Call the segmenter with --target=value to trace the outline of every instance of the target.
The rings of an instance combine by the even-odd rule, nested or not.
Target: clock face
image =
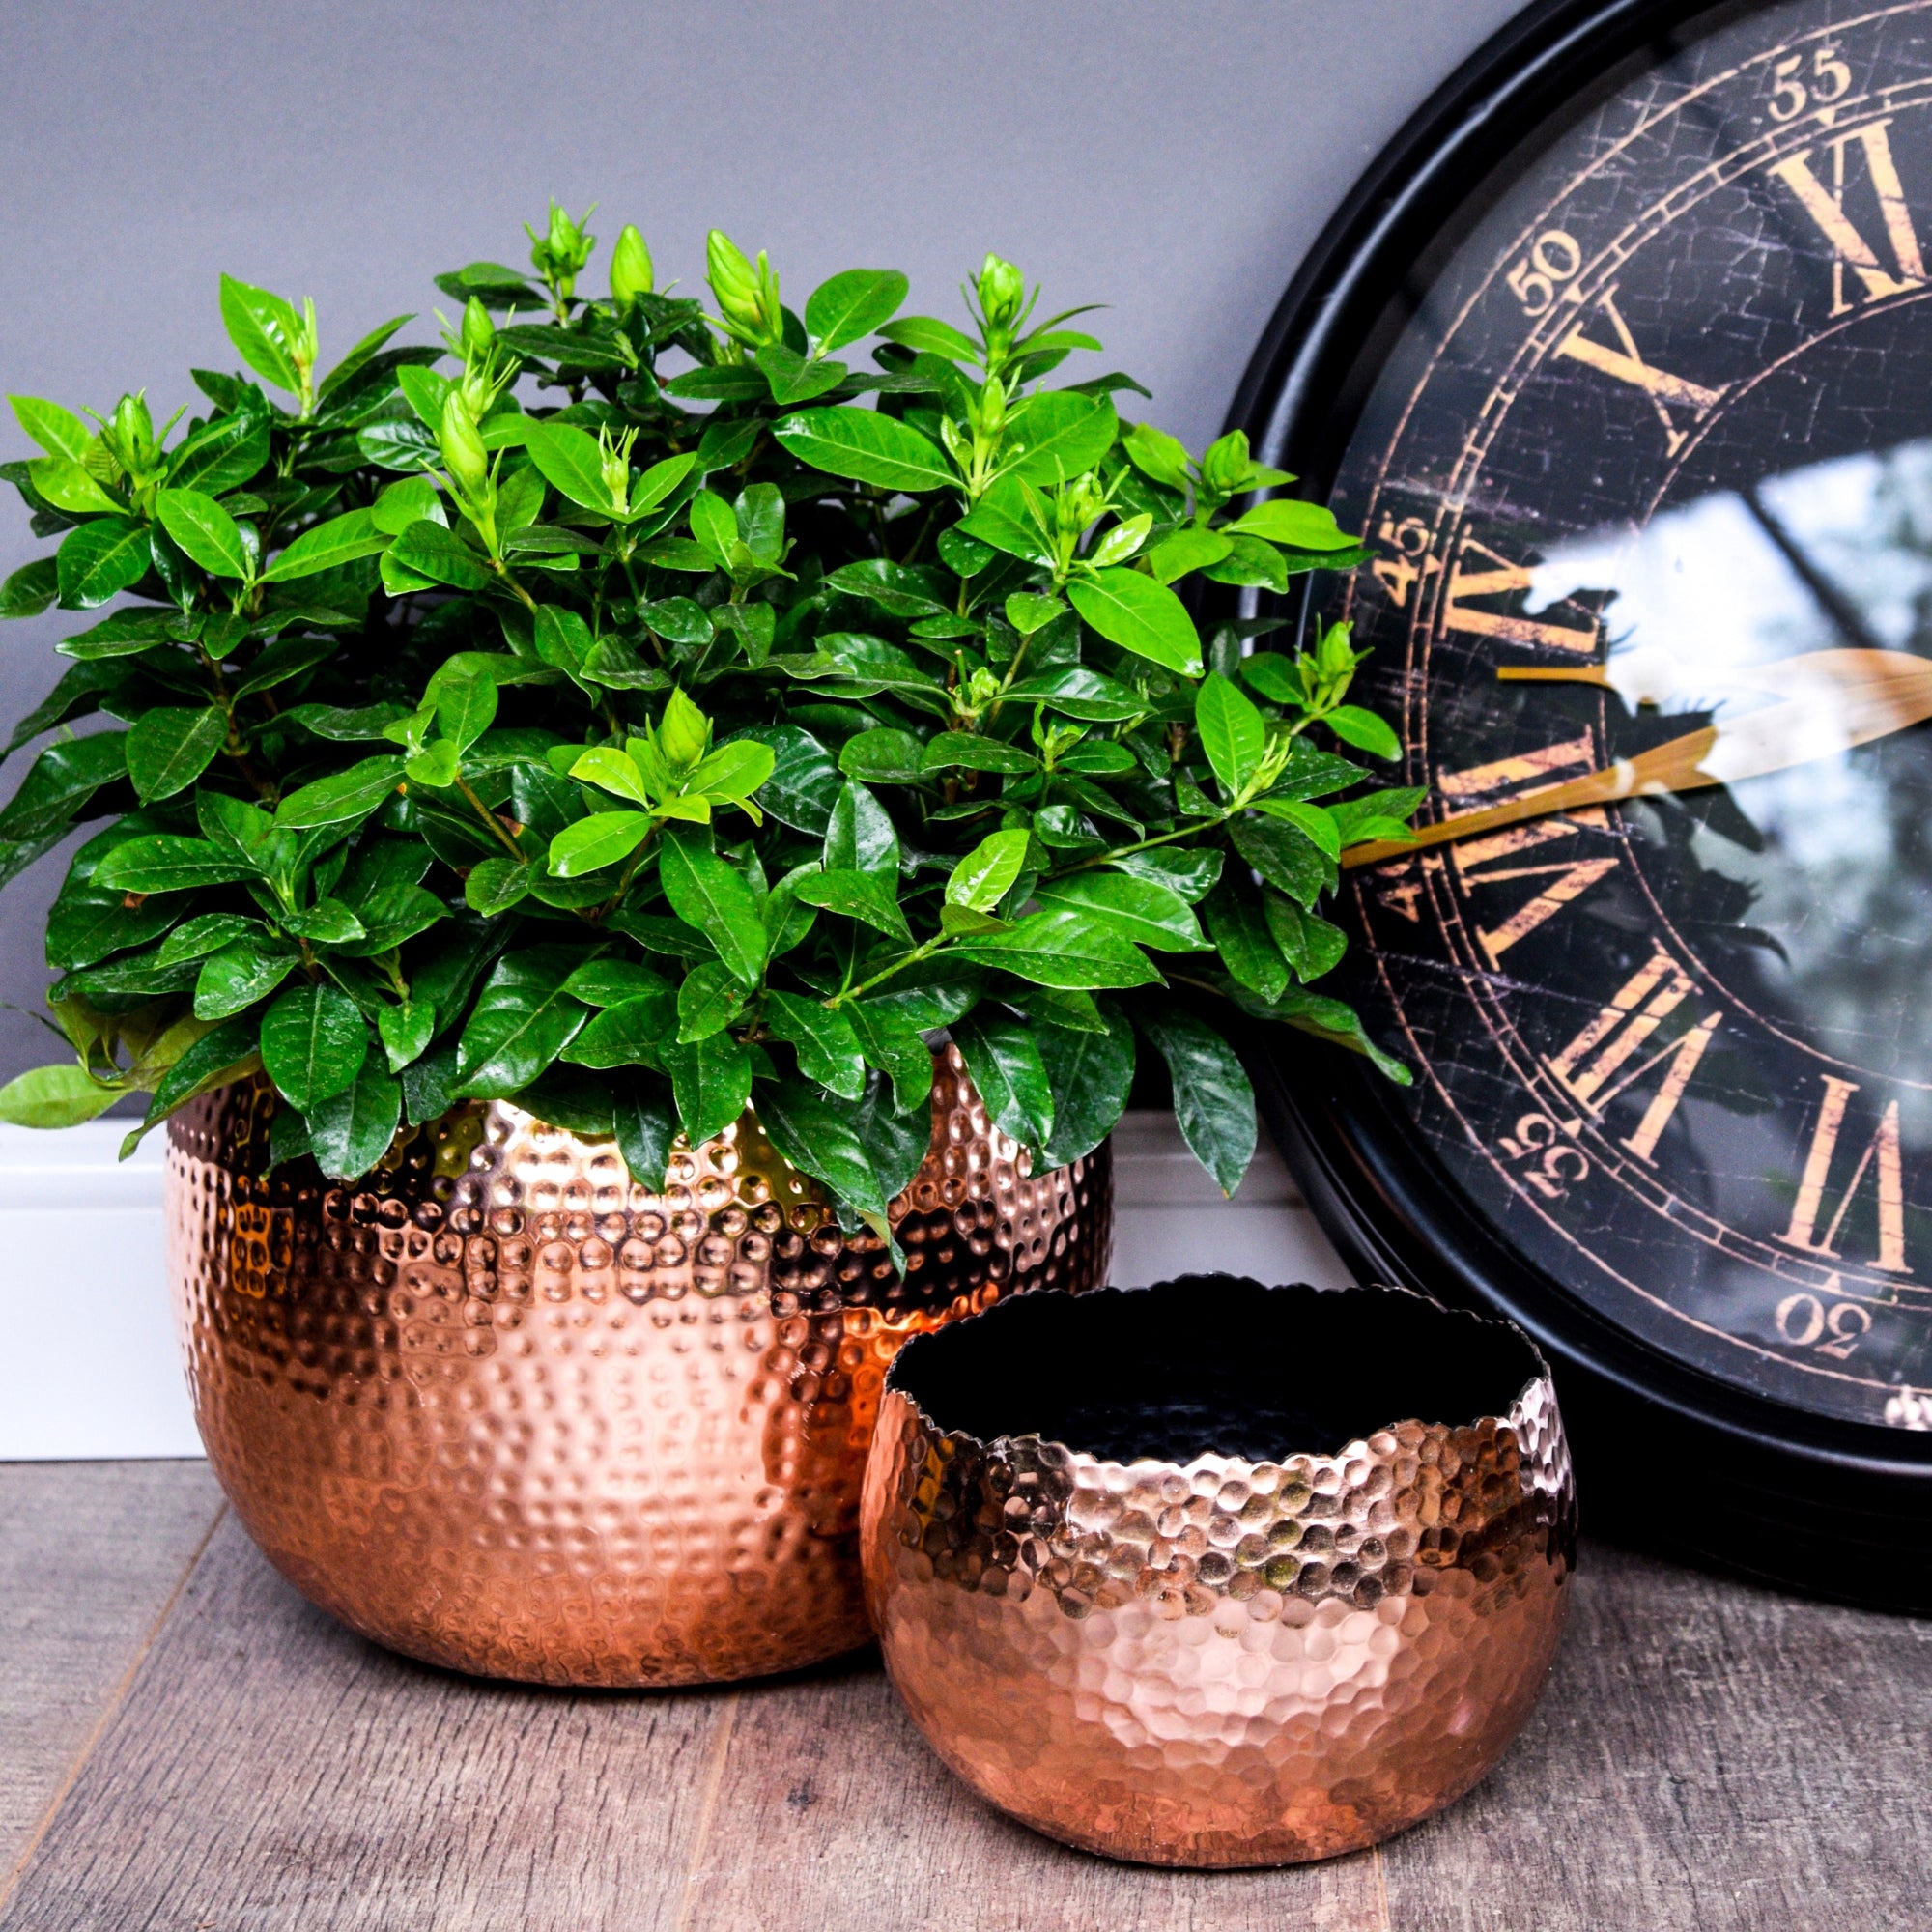
[[[1371,1030],[1411,1064],[1413,1142],[1517,1253],[1601,1317],[1705,1376],[1818,1415],[1909,1430],[1932,1427],[1932,0],[1875,7],[1798,0],[1681,31],[1672,51],[1626,64],[1566,131],[1513,165],[1456,242],[1417,268],[1335,471],[1334,509],[1375,546],[1375,560],[1328,601],[1370,647],[1363,697],[1399,722],[1425,825],[1621,765],[1660,791],[1485,829],[1345,873],[1350,988]]]

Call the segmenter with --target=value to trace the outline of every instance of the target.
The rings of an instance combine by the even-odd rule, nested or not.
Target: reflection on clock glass
[[[1377,558],[1332,604],[1371,647],[1367,699],[1402,719],[1410,782],[1431,788],[1421,822],[1451,819],[1608,772],[1629,799],[1529,811],[1352,871],[1352,987],[1372,1027],[1417,1068],[1410,1104],[1428,1149],[1511,1242],[1559,1283],[1692,1367],[1807,1410],[1912,1430],[1932,1427],[1932,0],[1865,9],[1803,0],[1687,36],[1678,53],[1630,71],[1587,118],[1514,165],[1481,219],[1439,266],[1373,382],[1336,481],[1337,515],[1369,533]]]

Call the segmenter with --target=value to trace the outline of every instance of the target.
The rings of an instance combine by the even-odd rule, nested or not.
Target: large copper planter
[[[970,1786],[1027,1824],[1083,1848],[1141,1861],[1196,1866],[1273,1865],[1323,1858],[1376,1842],[1454,1800],[1487,1773],[1527,1717],[1548,1674],[1567,1608],[1577,1523],[1571,1469],[1548,1373],[1520,1332],[1392,1290],[1271,1289],[1223,1276],[1014,1305],[906,1350],[890,1372],[866,1486],[862,1527],[868,1599],[893,1681],[929,1743]]]
[[[365,1635],[416,1658],[470,1672],[556,1684],[641,1687],[723,1680],[798,1667],[867,1640],[856,1543],[860,1487],[886,1366],[904,1340],[1025,1288],[1086,1288],[1104,1278],[1112,1224],[1108,1150],[1036,1179],[1011,1142],[990,1129],[955,1049],[936,1068],[933,1149],[891,1214],[911,1265],[902,1283],[875,1236],[841,1234],[819,1190],[780,1158],[750,1117],[692,1153],[675,1155],[663,1197],[633,1185],[611,1143],[587,1143],[505,1105],[472,1105],[401,1138],[377,1173],[351,1188],[324,1181],[307,1160],[266,1174],[272,1094],[248,1082],[199,1100],[169,1123],[169,1261],[199,1425],[216,1475],[242,1522],[272,1562],[305,1594]]]

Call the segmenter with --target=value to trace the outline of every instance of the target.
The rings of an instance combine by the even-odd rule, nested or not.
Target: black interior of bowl
[[[1208,1452],[1263,1463],[1293,1454],[1329,1454],[1394,1422],[1412,1419],[1459,1426],[1504,1413],[1542,1366],[1524,1337],[1497,1322],[1448,1312],[1415,1295],[1378,1288],[1322,1292],[1306,1286],[1268,1288],[1249,1279],[1216,1275],[1185,1277],[1144,1290],[1028,1293],[909,1343],[896,1357],[888,1383],[910,1396],[937,1427],[981,1439],[1033,1435],[1105,1460],[1157,1459],[1180,1463]]]

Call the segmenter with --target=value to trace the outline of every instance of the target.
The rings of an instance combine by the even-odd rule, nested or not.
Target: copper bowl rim
[[[1527,1350],[1537,1369],[1519,1388],[1509,1409],[1501,1414],[1480,1413],[1464,1422],[1431,1421],[1415,1415],[1379,1423],[1370,1435],[1410,1425],[1429,1430],[1479,1429],[1487,1422],[1505,1428],[1540,1387],[1555,1391],[1550,1368],[1532,1336],[1508,1317],[1451,1306],[1416,1289],[1394,1283],[1351,1283],[1326,1287],[1305,1282],[1265,1284],[1255,1278],[1219,1270],[1181,1275],[1139,1286],[1109,1286],[1085,1292],[1074,1298],[1081,1306],[1102,1304],[1109,1299],[1178,1289],[1213,1291],[1223,1286],[1257,1290],[1263,1293],[1387,1294],[1406,1297],[1442,1316],[1463,1320],[1515,1341]],[[1003,1444],[1037,1444],[1045,1452],[1104,1466],[1188,1469],[1207,1460],[1228,1466],[1262,1467],[1254,1459],[1208,1450],[1179,1463],[1153,1454],[1122,1462],[1032,1431],[983,1436],[940,1423],[902,1384],[910,1356],[916,1369],[920,1352],[948,1340],[945,1329],[911,1338],[895,1357],[884,1378],[881,1395],[895,1395],[912,1409],[923,1431],[930,1436],[967,1442],[982,1448]],[[1355,1435],[1332,1450],[1288,1449],[1264,1461],[1273,1465],[1299,1459],[1314,1463],[1341,1462],[1366,1442],[1366,1435]],[[1013,1319],[1009,1311],[1022,1307],[1026,1296],[1007,1297],[972,1319],[972,1325],[986,1334],[983,1324]]]

